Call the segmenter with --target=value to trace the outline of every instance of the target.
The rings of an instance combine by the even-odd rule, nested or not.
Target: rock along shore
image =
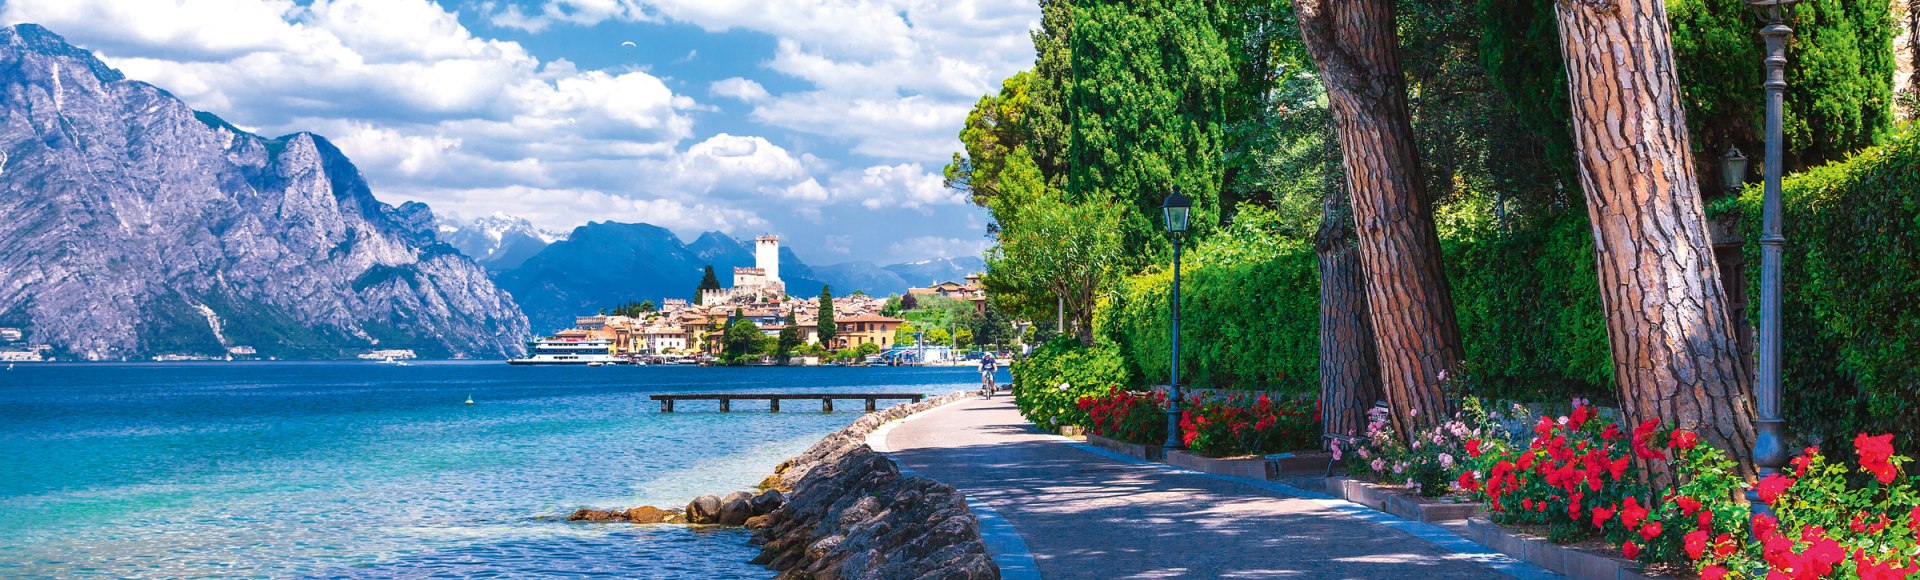
[[[999,579],[999,570],[987,554],[976,517],[966,506],[964,496],[952,487],[926,478],[903,476],[894,461],[868,448],[866,438],[883,424],[974,394],[960,392],[912,404],[904,404],[866,415],[820,441],[801,454],[782,463],[760,486],[785,492],[785,503],[767,514],[753,540],[762,550],[754,562],[781,572],[777,578]]]

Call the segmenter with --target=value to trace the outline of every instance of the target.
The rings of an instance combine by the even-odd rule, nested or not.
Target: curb
[[[968,506],[978,521],[981,535],[991,558],[999,568],[1002,580],[1041,580],[1037,564],[1024,539],[1010,523],[1002,517],[990,506],[962,492]],[[895,427],[923,416],[927,413],[973,399],[961,398],[941,405],[935,406],[883,424],[868,434],[865,442],[869,448],[884,455],[889,455],[893,450],[886,442],[887,436]],[[896,465],[903,475],[920,476],[896,461]]]

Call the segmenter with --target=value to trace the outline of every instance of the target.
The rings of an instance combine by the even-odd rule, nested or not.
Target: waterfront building
[[[864,344],[873,344],[884,350],[892,347],[895,332],[906,320],[883,316],[875,314],[861,314],[844,318],[836,318],[838,333],[835,339],[835,349],[856,348]]]

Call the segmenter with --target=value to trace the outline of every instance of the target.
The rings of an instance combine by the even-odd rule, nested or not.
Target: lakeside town
[[[972,345],[1005,346],[1016,335],[1011,324],[990,315],[989,301],[976,272],[959,281],[942,281],[895,296],[877,297],[857,291],[845,296],[833,296],[829,287],[818,297],[800,298],[789,295],[779,269],[780,242],[778,236],[764,235],[755,238],[755,266],[733,268],[730,285],[722,288],[711,275],[698,289],[695,301],[671,297],[656,303],[649,300],[575,317],[574,326],[528,343],[528,357],[507,361],[516,365],[704,364],[809,366],[825,364],[956,365],[980,355],[965,353]]]

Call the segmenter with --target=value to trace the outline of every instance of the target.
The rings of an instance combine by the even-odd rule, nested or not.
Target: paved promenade
[[[1290,496],[1284,487],[1177,470],[1100,454],[1037,431],[1019,415],[1008,396],[989,401],[969,400],[919,414],[878,435],[891,455],[908,470],[955,486],[994,513],[983,514],[983,528],[990,536],[999,531],[998,551],[1027,549],[1042,578],[1418,578],[1435,580],[1457,578],[1549,577],[1541,571],[1496,556],[1453,552],[1419,536],[1440,537],[1441,544],[1464,542],[1432,526],[1387,520],[1338,501]],[[1033,574],[1014,565],[1009,578]]]

